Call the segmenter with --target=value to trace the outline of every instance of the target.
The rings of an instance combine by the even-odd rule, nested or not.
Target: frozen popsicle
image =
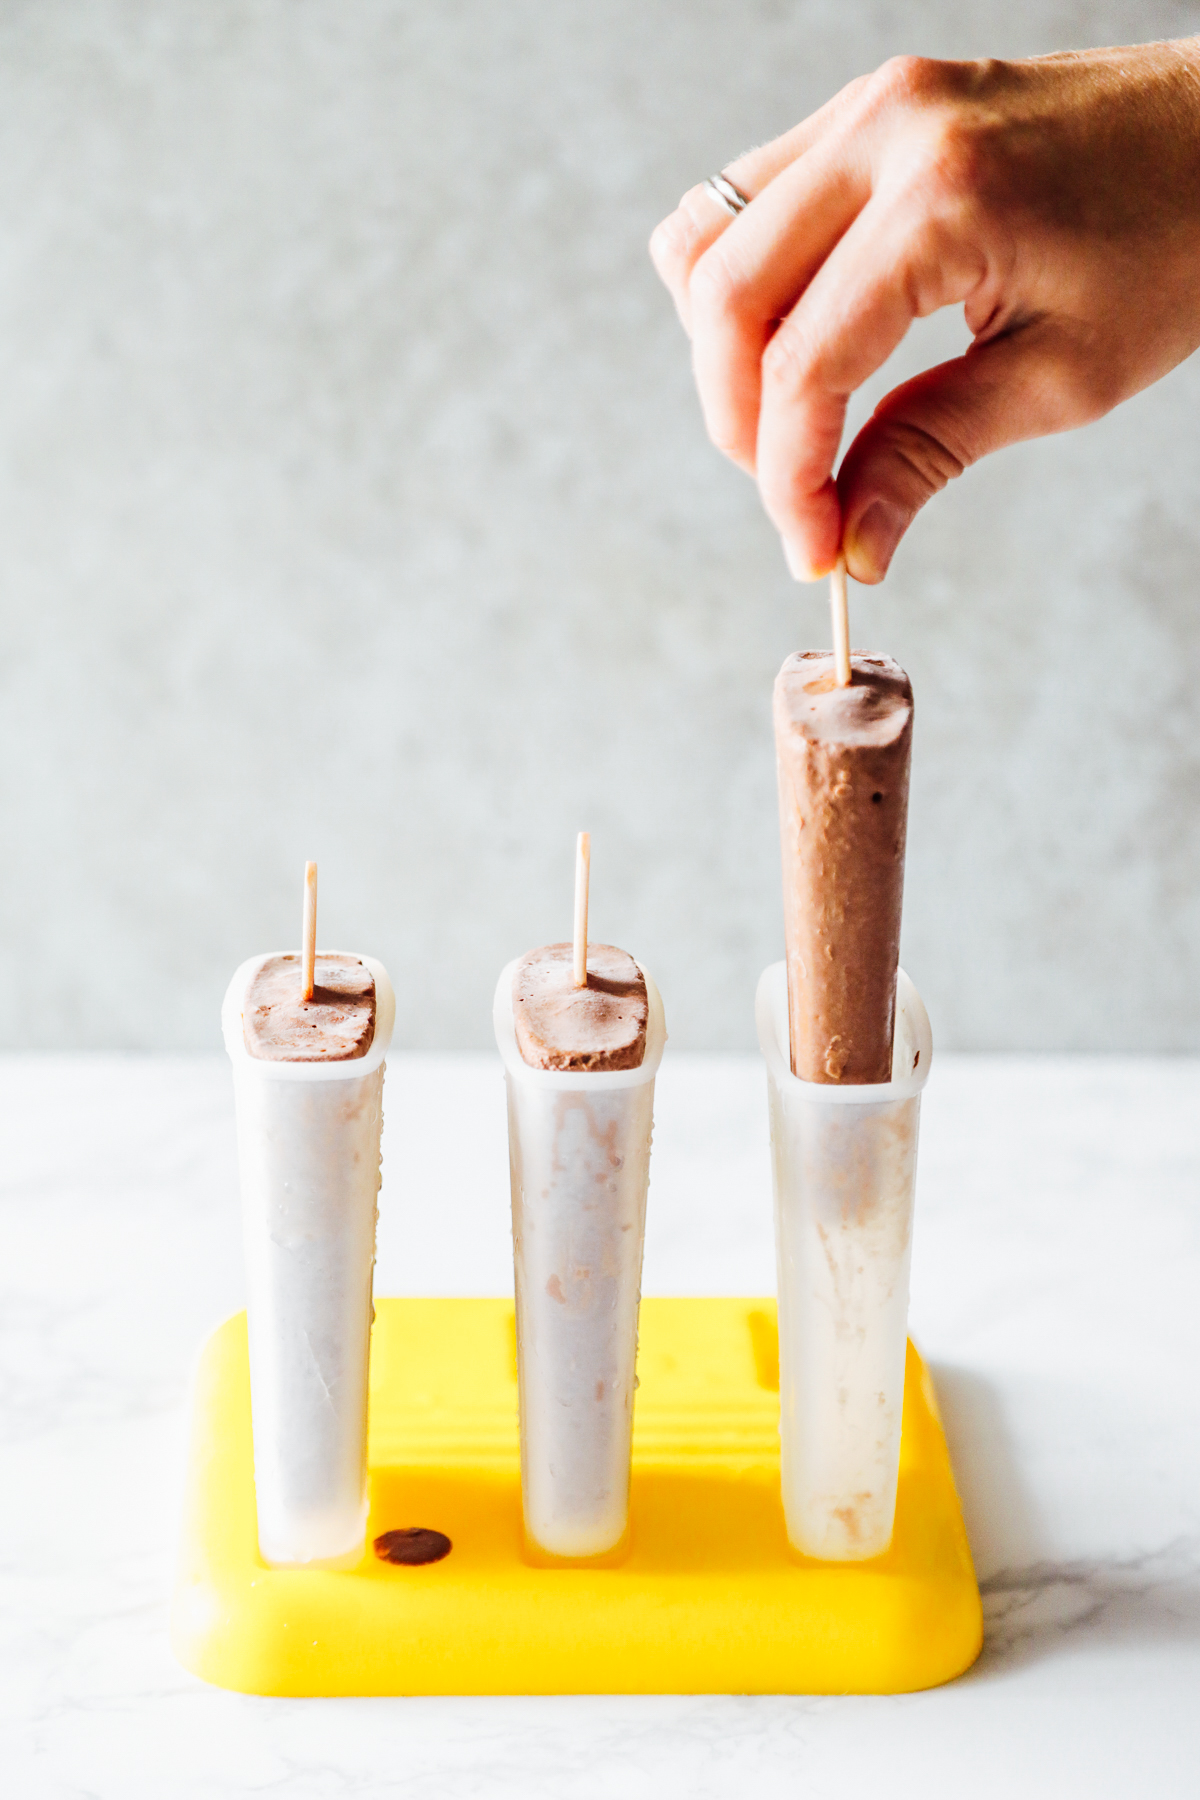
[[[532,952],[503,970],[496,992],[495,1027],[507,1078],[516,1293],[523,1509],[527,1550],[535,1560],[585,1561],[620,1554],[628,1534],[631,1441],[641,1272],[655,1077],[666,1038],[661,1003],[652,979],[625,951],[599,944],[586,945],[586,986],[576,986],[578,944],[553,944]]]
[[[806,651],[788,658],[776,680],[774,702],[782,845],[786,970],[768,971],[759,990],[759,1032],[769,1071],[778,1265],[783,1503],[789,1539],[803,1554],[836,1560],[869,1558],[888,1548],[894,1521],[904,1380],[911,1233],[920,1097],[932,1054],[927,1021],[915,990],[904,982],[903,1031],[897,1025],[897,986],[913,706],[909,677],[891,658],[848,653],[843,592],[835,581],[835,655]]]
[[[890,1079],[902,902],[913,708],[909,677],[889,656],[852,655],[850,685],[838,686],[833,656],[809,650],[787,658],[775,683],[774,708],[779,790],[792,1071],[803,1080],[818,1083],[883,1083]]]
[[[252,1419],[260,1552],[268,1564],[346,1566],[362,1555],[365,1534],[367,1390],[385,1056],[393,1028],[394,998],[385,968],[373,959],[337,952],[314,953],[311,998],[305,1000],[305,956],[285,953],[256,957],[238,968],[223,1006],[223,1030],[234,1073],[247,1280]]]
[[[639,1068],[645,1053],[648,1011],[646,980],[636,962],[622,950],[605,944],[589,944],[587,955],[587,986],[576,988],[573,978],[573,945],[561,942],[530,953],[521,960],[514,981],[514,1024],[522,1060],[532,1068],[599,1072]]]

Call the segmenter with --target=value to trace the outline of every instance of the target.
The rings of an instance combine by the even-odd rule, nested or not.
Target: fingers
[[[1095,416],[1083,319],[1065,328],[1038,316],[976,344],[968,354],[889,394],[853,444],[835,484],[833,477],[850,395],[885,362],[916,317],[965,301],[970,322],[989,332],[1011,308],[999,309],[1013,252],[1008,233],[991,229],[972,207],[972,151],[947,111],[946,66],[902,60],[851,86],[793,131],[729,165],[725,173],[753,201],[734,219],[704,185],[692,189],[652,238],[651,253],[691,337],[697,385],[710,435],[718,446],[758,478],[765,507],[782,536],[790,568],[801,579],[827,574],[844,546],[850,573],[863,582],[880,581],[908,524],[929,497],[987,450]]]
[[[675,211],[657,226],[649,241],[650,255],[656,269],[671,295],[681,323],[690,337],[692,332],[689,287],[692,268],[709,247],[733,221],[732,216],[703,183],[684,194]],[[756,190],[746,186],[730,172],[730,177],[742,191],[752,197]]]
[[[735,221],[702,182],[685,193],[676,210],[657,226],[650,240],[650,255],[660,276],[671,293],[684,328],[691,335],[690,278],[700,258]],[[862,88],[868,77],[852,82],[821,109],[770,143],[744,153],[721,171],[747,196],[754,199],[782,172],[822,138]]]
[[[965,355],[922,374],[888,394],[848,451],[837,478],[848,570],[857,581],[869,584],[881,581],[903,535],[922,506],[965,468],[990,452],[1016,442],[1068,428],[1094,412],[1080,347],[1059,324],[1041,319],[970,349]]]
[[[701,258],[692,273],[689,286],[695,378],[709,434],[715,444],[750,473],[756,470],[763,357],[781,319],[790,313],[816,272],[870,196],[870,167],[865,158],[855,153],[854,141],[833,134],[779,174]]]
[[[783,537],[789,565],[798,579],[816,579],[833,568],[842,539],[842,511],[832,474],[841,439],[849,396],[889,357],[915,317],[970,297],[987,275],[980,255],[893,196],[874,196],[822,264],[801,299],[769,342],[763,358],[756,459],[759,485],[767,512]]]

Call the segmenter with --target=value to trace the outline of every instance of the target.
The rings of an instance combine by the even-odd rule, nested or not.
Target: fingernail
[[[910,521],[910,515],[893,503],[883,499],[875,499],[865,510],[856,523],[847,530],[845,545],[850,572],[856,579],[883,576]]]

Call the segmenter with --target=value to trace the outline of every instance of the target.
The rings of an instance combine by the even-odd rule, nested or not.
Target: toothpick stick
[[[588,910],[590,871],[590,834],[586,831],[578,833],[576,860],[573,958],[573,980],[575,988],[585,988],[587,984]]]
[[[844,555],[839,554],[831,579],[830,598],[832,621],[833,649],[835,664],[835,677],[837,685],[843,687],[850,685],[852,677],[850,660],[846,563]]]
[[[305,870],[302,949],[303,1001],[311,1001],[314,995],[315,977],[317,890],[317,863],[308,860]]]

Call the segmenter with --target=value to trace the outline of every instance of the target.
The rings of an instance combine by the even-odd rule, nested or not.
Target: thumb
[[[855,580],[869,585],[881,581],[904,534],[924,503],[983,455],[1012,443],[1066,429],[1106,410],[1105,405],[1087,405],[1079,378],[1078,350],[1056,324],[1041,321],[972,347],[962,356],[925,372],[887,394],[846,453],[837,477],[847,568]]]

